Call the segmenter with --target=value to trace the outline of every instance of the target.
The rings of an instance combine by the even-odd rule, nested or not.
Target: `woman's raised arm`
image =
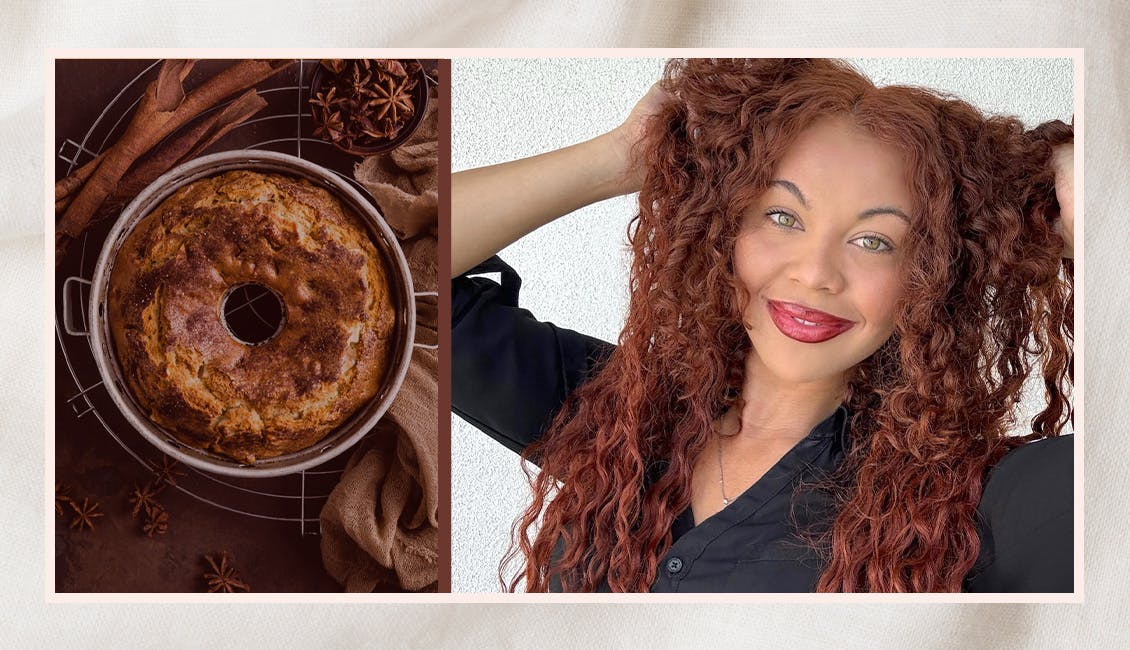
[[[667,95],[656,85],[638,102],[622,125],[594,139],[547,153],[511,162],[455,173],[452,178],[452,276],[456,277],[523,236],[563,215],[597,201],[637,191],[643,177],[631,159],[632,148],[642,132],[643,121],[663,105]]]

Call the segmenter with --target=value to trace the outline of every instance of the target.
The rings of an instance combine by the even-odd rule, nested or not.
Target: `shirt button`
[[[669,573],[674,574],[680,572],[683,567],[683,561],[678,557],[671,557],[666,564],[666,568]]]

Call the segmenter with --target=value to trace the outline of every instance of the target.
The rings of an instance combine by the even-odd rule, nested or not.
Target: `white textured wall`
[[[541,153],[591,138],[621,123],[635,102],[662,73],[663,59],[462,59],[453,63],[452,135],[453,172],[493,164]],[[627,308],[626,228],[634,208],[634,195],[593,205],[561,218],[505,249],[500,255],[523,276],[521,303],[540,319],[615,342]],[[510,525],[530,500],[517,456],[453,415],[452,420],[452,591],[498,591],[497,566],[508,545]],[[1017,115],[1030,126],[1051,119],[1070,120],[1073,105],[1072,62],[1066,59],[877,59],[851,60],[878,84],[917,84],[955,94],[987,112]],[[1027,400],[1026,409],[1039,410],[1038,400]]]

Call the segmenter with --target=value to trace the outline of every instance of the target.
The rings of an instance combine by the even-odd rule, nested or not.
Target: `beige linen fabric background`
[[[520,0],[474,3],[438,0],[394,4],[352,0],[313,4],[196,0],[159,7],[155,1],[91,2],[8,0],[0,30],[9,57],[0,71],[0,185],[5,207],[0,213],[0,372],[6,380],[0,388],[0,511],[4,517],[0,551],[0,645],[7,647],[186,647],[209,646],[333,647],[375,643],[396,647],[684,645],[710,637],[731,645],[957,648],[972,647],[1130,647],[1130,605],[1125,592],[1130,565],[1123,546],[1130,529],[1123,394],[1130,384],[1126,367],[1128,346],[1119,324],[1130,318],[1130,300],[1123,289],[1128,245],[1130,90],[1124,64],[1130,57],[1130,38],[1120,26],[1130,23],[1130,7],[1116,0],[983,3],[979,0],[723,1],[570,0],[554,3]],[[620,47],[651,46],[842,46],[1086,47],[1087,128],[1086,293],[1086,405],[1086,605],[576,605],[572,606],[203,604],[45,604],[44,414],[54,398],[43,386],[53,344],[45,332],[52,269],[44,263],[44,47],[211,47],[232,46],[301,46]]]

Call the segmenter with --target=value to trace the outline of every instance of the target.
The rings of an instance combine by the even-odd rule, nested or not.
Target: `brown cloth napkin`
[[[437,351],[416,347],[404,383],[387,413],[354,453],[320,515],[322,559],[327,572],[350,592],[370,592],[376,590],[434,591],[437,585],[438,511],[439,490],[438,471]],[[437,291],[437,103],[433,87],[428,112],[416,133],[401,147],[385,155],[371,156],[355,167],[354,176],[376,199],[384,216],[397,235],[407,258],[416,292]],[[416,343],[434,344],[437,340],[437,301],[432,298],[418,300]]]

